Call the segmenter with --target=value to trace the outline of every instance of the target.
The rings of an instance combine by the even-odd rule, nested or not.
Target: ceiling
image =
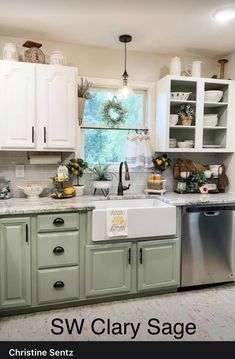
[[[223,56],[235,51],[235,20],[225,25],[218,25],[210,16],[211,12],[216,8],[226,4],[235,4],[235,1],[218,0],[114,0],[11,0],[0,0],[0,35],[18,37],[34,40],[46,40],[59,41],[85,45],[112,48],[123,48],[123,44],[119,43],[118,36],[124,33],[132,35],[133,39],[128,46],[129,50],[152,52],[164,54],[180,54],[178,53],[205,55],[210,57]]]

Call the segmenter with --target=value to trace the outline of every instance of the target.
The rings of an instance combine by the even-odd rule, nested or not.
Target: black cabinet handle
[[[143,251],[141,247],[140,252],[140,259],[139,257],[140,260],[141,265],[143,262]]]
[[[64,282],[62,281],[59,281],[55,282],[53,286],[55,289],[62,288],[65,286]]]
[[[32,143],[34,143],[34,126],[32,126]]]
[[[54,218],[53,224],[57,226],[58,225],[63,225],[64,224],[64,220],[61,218],[56,218],[55,220]]]
[[[129,248],[128,251],[128,263],[131,264],[131,248]]]
[[[44,143],[46,143],[46,127],[44,125]]]
[[[57,254],[61,254],[64,253],[64,248],[60,246],[58,246],[53,249],[53,253],[57,255]]]
[[[29,238],[29,233],[28,229],[28,225],[27,223],[25,228],[26,230],[26,241],[28,244]]]

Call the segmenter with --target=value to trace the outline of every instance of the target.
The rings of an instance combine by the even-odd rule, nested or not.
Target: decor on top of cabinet
[[[50,55],[50,64],[59,65],[65,65],[67,64],[67,60],[66,57],[62,51],[55,50],[57,51],[53,51]]]
[[[93,179],[94,192],[94,196],[95,194],[97,189],[100,189],[102,193],[105,197],[109,194],[109,191],[112,185],[113,176],[117,178],[116,174],[109,169],[110,165],[108,164],[102,164],[100,163],[96,165],[91,169],[91,175]]]
[[[224,68],[225,64],[229,61],[226,59],[221,59],[219,60],[218,61],[218,62],[220,66],[220,70],[219,79],[224,79]]]
[[[176,56],[172,58],[170,64],[170,75],[180,76],[181,74],[181,61],[179,57]]]
[[[77,196],[83,195],[85,186],[80,184],[79,181],[79,179],[83,176],[84,172],[88,167],[88,163],[86,162],[81,158],[72,158],[74,159],[70,159],[68,164],[66,165],[68,169],[70,175],[75,177],[76,179],[76,184],[73,185]]]
[[[107,100],[103,105],[101,111],[104,120],[107,124],[108,125],[112,127],[117,127],[122,124],[124,123],[127,118],[128,114],[127,110],[123,107],[122,103],[118,100],[116,96],[114,96],[112,100]]]
[[[78,101],[78,119],[80,127],[82,124],[83,117],[86,100],[92,99],[91,98],[90,88],[92,87],[92,82],[91,82],[86,79],[81,78],[80,80],[80,84],[79,82],[77,87]]]
[[[27,48],[29,49],[25,51],[24,56],[24,60],[25,62],[38,63],[45,63],[45,56],[41,49],[40,48],[42,45],[43,44],[28,40],[22,46]]]
[[[194,110],[191,106],[190,104],[183,104],[179,106],[178,111],[178,115],[180,116],[182,125],[185,126],[191,126],[192,124],[192,119],[194,114]]]
[[[12,61],[18,61],[19,59],[19,55],[17,46],[13,43],[5,43],[3,49],[3,60]]]
[[[75,194],[75,189],[72,184],[71,178],[69,177],[68,170],[67,166],[63,165],[60,165],[57,171],[57,175],[52,178],[52,192],[51,197],[57,199],[61,199],[73,197]]]

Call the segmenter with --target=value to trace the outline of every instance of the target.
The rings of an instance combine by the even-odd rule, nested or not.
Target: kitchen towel
[[[148,134],[132,134],[127,136],[126,142],[125,157],[126,160],[130,166],[130,167],[139,168],[148,168],[152,167],[152,152],[151,147],[150,138]]]
[[[128,236],[128,228],[127,211],[126,209],[118,208],[109,208],[111,209],[107,209],[106,216],[106,223],[107,223],[106,227],[107,231],[107,235],[109,238],[112,237],[117,237]]]

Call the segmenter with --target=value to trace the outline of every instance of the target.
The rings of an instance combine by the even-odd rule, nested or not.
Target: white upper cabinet
[[[76,149],[77,125],[77,69],[73,67],[54,65],[43,65],[26,63],[14,61],[0,61],[0,126],[1,130],[0,141],[0,149],[43,150],[67,151]]]
[[[35,136],[36,130],[35,95],[35,65],[12,61],[0,61],[0,109],[1,142],[0,146],[4,149],[28,148],[32,149],[36,147],[36,140]]]
[[[36,72],[37,94],[37,114],[39,137],[39,147],[43,149],[62,149],[71,150],[75,148],[76,142],[76,123],[77,115],[76,111],[77,91],[77,73],[75,68],[52,65],[48,66],[43,65],[39,65]]]
[[[235,104],[234,100],[235,92],[235,81],[206,78],[202,78],[179,76],[172,76],[168,75],[157,82],[157,106],[156,111],[157,115],[156,124],[156,151],[163,152],[235,152],[234,134],[235,126]],[[190,105],[194,112],[191,124],[183,122],[179,116],[177,123],[170,122],[170,114],[178,114],[178,110],[181,105]],[[206,91],[222,91],[222,98],[214,101],[213,98],[205,98]],[[189,93],[188,99],[182,99],[183,93]],[[179,147],[183,145],[187,141],[186,147]],[[174,97],[170,94],[174,93]]]

